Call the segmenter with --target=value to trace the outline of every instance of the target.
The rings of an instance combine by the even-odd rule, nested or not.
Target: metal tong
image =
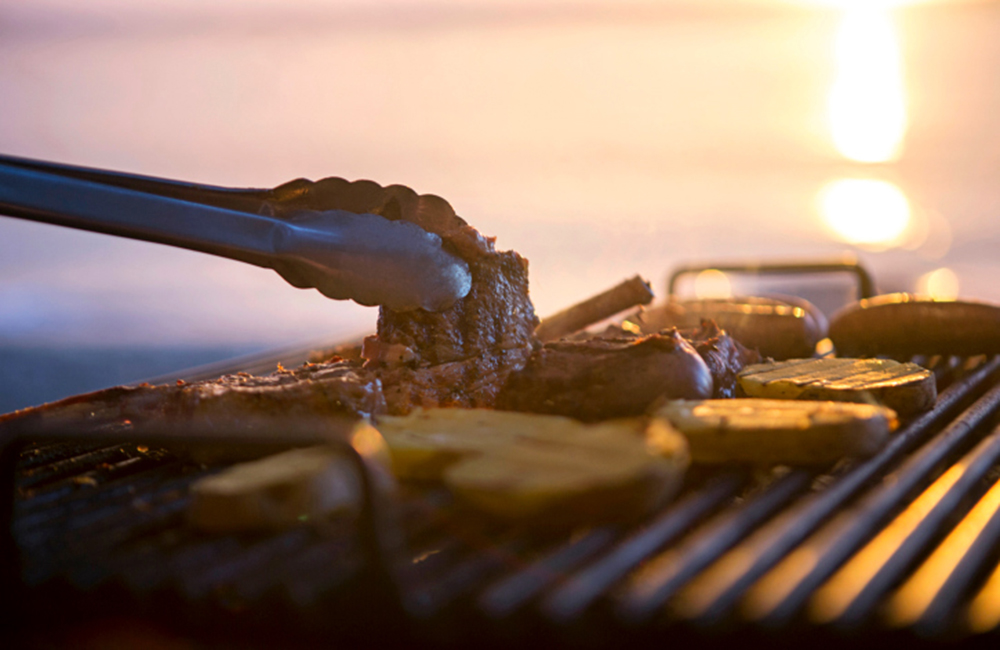
[[[467,263],[442,248],[442,239],[411,222],[340,210],[275,210],[276,190],[226,188],[0,155],[0,214],[36,221],[186,248],[273,269],[296,288],[315,288],[333,299],[351,299],[363,305],[383,305],[397,312],[414,309],[443,310],[470,292],[471,277]]]

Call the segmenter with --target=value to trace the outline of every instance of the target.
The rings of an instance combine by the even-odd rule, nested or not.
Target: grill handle
[[[670,297],[676,295],[677,284],[680,278],[686,275],[712,270],[728,273],[762,276],[763,275],[789,275],[846,273],[853,276],[857,284],[859,299],[869,298],[877,294],[873,276],[851,255],[841,259],[824,262],[803,262],[799,261],[779,262],[752,262],[712,264],[707,263],[685,264],[674,269],[668,280],[667,292]]]

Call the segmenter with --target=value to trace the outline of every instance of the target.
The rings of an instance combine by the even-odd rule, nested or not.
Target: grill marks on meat
[[[562,341],[545,345],[533,355],[524,369],[513,374],[499,394],[497,407],[502,409],[564,415],[588,421],[643,414],[657,399],[665,398],[703,399],[713,395],[713,380],[709,367],[692,345],[674,329],[640,338],[594,339],[583,341]]]
[[[16,412],[0,418],[0,428],[9,420],[28,418],[45,424],[117,421],[128,420],[139,426],[147,422],[170,425],[197,421],[201,425],[227,427],[252,427],[256,418],[261,416],[291,418],[331,414],[362,415],[383,413],[386,407],[379,380],[373,373],[348,362],[339,360],[321,364],[308,364],[294,370],[281,369],[267,376],[253,376],[246,373],[225,376],[213,381],[172,385],[117,387],[76,396],[39,407]]]
[[[418,406],[493,407],[497,393],[511,371],[521,368],[537,343],[533,333],[539,323],[528,295],[527,261],[514,252],[496,252],[492,238],[484,237],[456,214],[446,200],[432,194],[419,195],[401,184],[383,187],[369,180],[351,182],[338,178],[329,178],[314,182],[300,178],[272,190],[272,206],[279,215],[301,209],[325,210],[338,209],[379,215],[389,219],[410,221],[442,238],[444,247],[469,262],[473,286],[468,296],[444,312],[433,313],[420,310],[398,313],[381,307],[376,336],[366,339],[362,355],[368,368],[380,375],[390,412],[403,414]]]
[[[363,354],[367,360],[366,367],[375,371],[381,378],[390,413],[406,413],[416,407],[448,406],[489,408],[494,406],[498,392],[510,373],[523,367],[537,343],[533,333],[538,321],[528,294],[528,262],[513,251],[489,253],[469,262],[473,280],[470,294],[447,311],[434,313],[419,310],[401,313],[381,308],[376,336],[366,339]]]

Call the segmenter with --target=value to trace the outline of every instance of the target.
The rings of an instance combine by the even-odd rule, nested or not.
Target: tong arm
[[[282,219],[252,212],[263,203],[257,191],[216,188],[94,170],[0,157],[0,213],[15,217],[175,246],[225,257],[276,270],[295,287],[315,287],[326,296],[337,299],[352,299],[364,305],[384,305],[397,312],[417,308],[441,310],[467,294],[472,283],[467,263],[441,248],[441,238],[406,221],[391,221],[375,214],[357,214],[340,210],[299,210]],[[185,200],[176,196],[189,196],[195,200]]]

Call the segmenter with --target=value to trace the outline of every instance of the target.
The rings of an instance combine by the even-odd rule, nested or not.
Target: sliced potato
[[[776,463],[798,465],[826,464],[849,456],[870,456],[884,445],[896,424],[896,413],[885,407],[867,404],[821,401],[795,401],[747,398],[670,402],[657,411],[657,415],[666,419],[687,437],[693,461],[703,463]]]
[[[572,522],[615,519],[639,514],[662,502],[679,487],[688,462],[687,445],[683,437],[662,420],[647,421],[635,418],[588,424],[559,416],[465,409],[431,409],[403,417],[381,418],[378,425],[388,444],[397,478],[441,479],[462,501],[484,512],[504,518]]]
[[[189,522],[205,531],[224,532],[287,526],[343,510],[348,511],[356,507],[359,497],[359,486],[351,462],[342,457],[333,446],[317,446],[295,449],[254,461],[235,465],[219,473],[199,480],[191,486],[193,500],[188,512]]]
[[[933,373],[915,364],[882,359],[858,359],[824,358],[820,359],[799,359],[750,365],[740,371],[736,380],[746,396],[761,398],[823,400],[876,403],[890,407],[901,415],[908,415],[932,408],[936,400],[936,382]]]
[[[504,445],[510,445],[525,437],[540,439],[563,436],[562,430],[581,427],[580,422],[561,416],[539,416],[532,414],[476,409],[443,408],[426,410],[417,409],[405,416],[383,416],[378,419],[377,428],[386,440],[391,456],[393,471],[397,478],[415,480],[439,480],[445,468],[462,458]]]

